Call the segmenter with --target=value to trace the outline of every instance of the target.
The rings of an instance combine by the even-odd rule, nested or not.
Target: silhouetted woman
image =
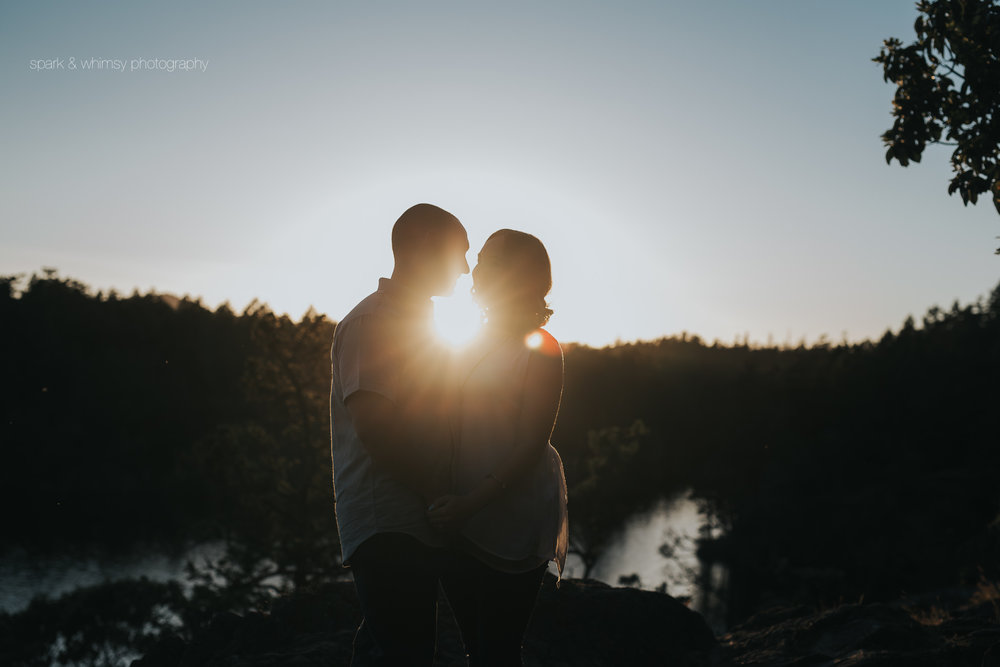
[[[536,236],[506,229],[494,233],[483,246],[473,273],[475,298],[485,316],[483,331],[458,364],[455,410],[456,448],[453,459],[454,493],[434,501],[427,516],[434,527],[455,532],[454,558],[441,580],[461,630],[471,665],[521,665],[521,645],[547,564],[554,559],[561,574],[565,561],[568,537],[565,478],[560,457],[549,441],[559,407],[563,378],[563,359],[558,342],[542,328],[552,313],[544,300],[552,285],[548,254]]]

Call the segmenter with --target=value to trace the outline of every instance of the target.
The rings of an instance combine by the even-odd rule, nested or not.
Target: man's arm
[[[394,402],[376,392],[360,390],[350,395],[344,404],[350,414],[355,430],[373,462],[374,466],[423,496],[427,500],[434,492],[433,475],[427,470],[426,462],[419,457],[417,449],[412,441]]]

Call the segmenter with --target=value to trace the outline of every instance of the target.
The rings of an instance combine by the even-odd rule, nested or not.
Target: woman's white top
[[[543,352],[531,350],[520,337],[508,336],[503,338],[484,336],[468,353],[459,368],[460,407],[456,416],[456,450],[453,462],[455,490],[461,494],[468,493],[501,467],[514,448],[524,401],[529,389],[526,384],[529,357]],[[557,562],[560,578],[565,562],[568,543],[567,490],[561,458],[553,446],[548,443],[538,460],[519,480],[503,480],[507,487],[496,499],[469,519],[460,531],[466,546],[487,565],[508,572],[525,572],[551,560]],[[552,338],[554,354],[562,354]]]

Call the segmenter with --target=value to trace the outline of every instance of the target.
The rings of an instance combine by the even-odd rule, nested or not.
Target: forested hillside
[[[710,344],[688,335],[601,349],[566,344],[566,390],[553,442],[563,455],[570,487],[570,513],[575,548],[591,563],[627,515],[660,497],[691,487],[727,535],[702,545],[703,558],[730,566],[732,611],[738,618],[770,598],[839,598],[863,593],[876,596],[976,579],[980,568],[995,578],[1000,561],[997,408],[1000,402],[1000,287],[986,300],[945,311],[936,309],[873,342],[789,348]],[[7,276],[0,283],[0,341],[3,345],[0,496],[7,543],[50,549],[78,543],[125,544],[139,540],[179,541],[224,536],[241,552],[231,577],[252,583],[278,572],[301,584],[338,572],[329,451],[329,347],[335,323],[314,312],[295,322],[255,303],[241,313],[154,294],[95,293],[76,281],[49,273],[26,281]]]

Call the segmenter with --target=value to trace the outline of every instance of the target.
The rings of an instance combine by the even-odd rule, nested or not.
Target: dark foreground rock
[[[696,667],[718,664],[718,645],[702,617],[668,595],[626,588],[614,588],[591,580],[564,580],[557,590],[550,575],[543,584],[524,645],[526,667],[575,667],[669,665]],[[353,633],[361,616],[352,583],[332,584],[316,591],[300,593],[275,602],[270,613],[218,614],[206,630],[187,643],[177,638],[164,638],[143,658],[132,663],[133,667],[270,667],[347,666],[350,661]],[[449,667],[466,665],[460,637],[451,612],[442,596],[439,618],[437,665]]]
[[[725,663],[777,667],[832,666],[863,667],[1000,667],[1000,609],[996,600],[973,599],[949,609],[934,606],[914,607],[902,602],[891,604],[848,604],[818,612],[802,607],[772,609],[760,612],[735,628],[722,638],[722,656]]]

